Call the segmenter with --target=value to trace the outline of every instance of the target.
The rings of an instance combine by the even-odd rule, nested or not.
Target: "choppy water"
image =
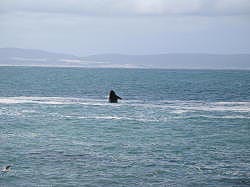
[[[0,67],[0,166],[12,165],[12,171],[0,174],[0,186],[171,186],[240,186],[244,187],[250,185],[250,71],[195,71],[173,70],[145,70],[49,68]],[[108,104],[106,96],[110,89],[114,89],[124,100],[117,104]]]

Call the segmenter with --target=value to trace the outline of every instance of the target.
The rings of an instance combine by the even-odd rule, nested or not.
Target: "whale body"
[[[112,89],[109,94],[109,102],[112,103],[117,103],[118,101],[118,99],[123,99],[117,95],[116,94]]]

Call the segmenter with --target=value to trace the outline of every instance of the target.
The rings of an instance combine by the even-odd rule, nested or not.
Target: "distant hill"
[[[0,48],[0,64],[1,66],[5,65],[10,66],[74,66],[78,63],[75,62],[79,62],[79,58],[73,55],[64,54],[47,52],[47,51],[29,49],[9,48]],[[67,63],[68,61],[66,60],[72,60],[72,65],[71,63]]]
[[[229,55],[207,54],[169,54],[147,55],[130,55],[108,54],[102,55],[96,55],[90,56],[83,58],[84,60],[93,61],[108,62],[112,64],[126,65],[128,66],[132,64],[139,67],[150,68],[150,67],[154,68],[175,69],[250,69],[250,54],[237,54]]]
[[[91,55],[93,56],[79,57],[73,55],[54,53],[38,50],[25,49],[11,48],[0,48],[0,66],[47,66],[70,67],[90,67],[103,68],[107,67],[120,68],[152,68],[175,69],[250,69],[250,54],[234,54],[230,55],[216,54],[167,54],[145,55],[131,55],[113,54]]]

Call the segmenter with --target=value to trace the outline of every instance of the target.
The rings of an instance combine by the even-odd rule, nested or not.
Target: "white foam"
[[[191,101],[165,101],[162,103],[165,103],[162,107],[165,107],[170,109],[174,109],[178,111],[184,112],[201,111],[207,111],[212,112],[210,111],[228,112],[232,111],[233,112],[250,112],[250,103],[249,101],[243,102],[211,102]],[[158,107],[160,107],[162,106],[160,104]]]
[[[214,102],[192,101],[165,100],[159,101],[149,102],[137,100],[124,100],[119,103],[115,104],[108,103],[106,99],[88,99],[82,98],[60,97],[30,97],[22,96],[20,97],[0,97],[0,104],[25,104],[23,103],[31,104],[35,104],[58,105],[68,105],[77,104],[81,105],[102,106],[106,106],[119,107],[126,106],[138,108],[155,109],[162,109],[172,113],[180,114],[188,112],[204,111],[213,112],[250,112],[250,101],[240,102]]]
[[[39,136],[40,135],[39,133],[31,132],[24,132],[26,133],[22,132],[15,132],[7,134],[2,134],[1,137],[6,139],[7,138],[15,137],[26,138],[35,138]]]
[[[236,115],[225,115],[221,116],[215,115],[200,115],[200,117],[211,118],[218,119],[222,118],[220,119],[250,119],[250,116]]]
[[[124,117],[118,116],[64,116],[67,118],[71,118],[86,119],[97,119],[112,120],[133,120],[133,118]]]
[[[58,113],[49,113],[44,115],[54,116],[62,118],[77,119],[109,120],[124,120],[144,122],[163,122],[175,119],[181,119],[193,117],[199,117],[225,119],[250,119],[250,101],[240,102],[216,102],[194,101],[154,101],[154,102],[135,100],[124,100],[116,104],[108,103],[106,99],[90,99],[66,97],[27,97],[23,96],[21,97],[0,97],[0,115],[15,116],[21,116],[26,117],[39,112],[40,109],[35,107],[33,108],[28,105],[23,105],[21,104],[44,105],[80,105],[92,111],[92,107],[100,108],[100,111],[96,113],[82,113],[67,111],[69,113],[61,113],[59,110]],[[110,113],[110,110],[115,107],[124,112],[118,113]],[[13,105],[13,107],[6,106],[8,105]],[[14,105],[18,104],[18,108]]]
[[[82,119],[99,120],[127,120],[131,121],[148,122],[158,122],[163,120],[161,119],[156,119],[158,120],[150,118],[150,116],[144,117],[133,116],[129,117],[119,116],[97,116],[99,115],[95,116],[96,115],[90,116],[73,116],[67,115],[63,117],[66,117],[64,118],[77,119]]]
[[[0,97],[0,104],[20,104],[24,103],[37,104],[47,104],[51,105],[74,104],[97,104],[95,105],[101,104],[99,105],[104,104],[104,100],[86,99],[77,98],[63,97],[30,97],[23,96],[19,97]]]

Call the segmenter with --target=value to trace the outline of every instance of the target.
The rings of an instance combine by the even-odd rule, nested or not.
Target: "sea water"
[[[250,71],[170,70],[114,69],[53,68],[22,67],[0,67],[0,167],[11,165],[11,171],[0,174],[0,186],[105,186],[109,187],[132,186],[211,186],[217,187],[240,186],[244,187],[250,185]],[[107,103],[107,95],[112,88],[122,99],[118,104]]]

